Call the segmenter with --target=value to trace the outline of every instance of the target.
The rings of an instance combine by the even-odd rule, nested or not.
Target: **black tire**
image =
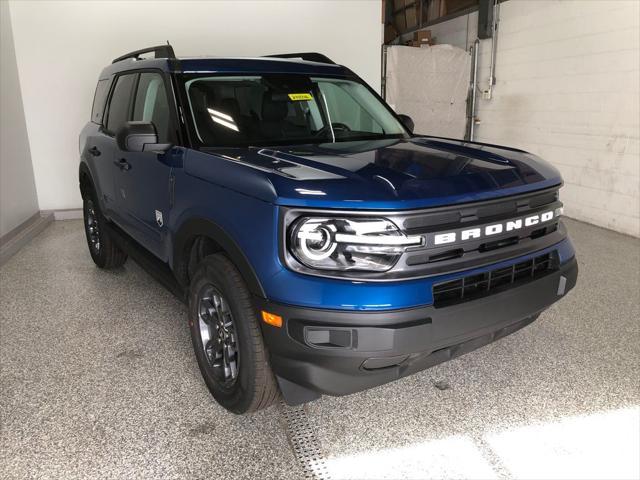
[[[239,272],[230,260],[222,254],[215,254],[204,258],[198,266],[191,281],[189,291],[189,323],[194,350],[201,373],[209,390],[218,403],[231,412],[241,414],[256,411],[272,405],[279,397],[279,390],[269,363],[268,353],[263,340],[256,311],[249,292]],[[223,378],[228,370],[221,363],[227,362],[227,356],[223,359],[214,355],[214,350],[224,343],[219,337],[204,344],[203,338],[212,339],[219,330],[209,327],[220,317],[224,317],[226,324],[233,326],[233,333],[224,340],[233,342],[235,355],[232,361],[236,364],[228,378]],[[216,308],[213,317],[209,309],[208,321],[205,320],[207,308],[214,304],[221,305],[220,310]],[[223,301],[217,303],[210,300],[218,294]],[[208,331],[203,337],[201,327]],[[237,376],[232,379],[233,371]]]
[[[119,267],[123,265],[127,259],[127,254],[120,249],[111,238],[106,227],[106,220],[102,214],[94,191],[92,189],[83,196],[83,208],[85,232],[88,246],[92,259],[97,266],[103,269],[111,269]]]

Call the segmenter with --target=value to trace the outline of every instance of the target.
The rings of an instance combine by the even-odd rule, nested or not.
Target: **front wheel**
[[[222,253],[205,257],[197,268],[190,285],[189,296],[189,322],[193,346],[200,370],[207,386],[214,398],[229,411],[240,414],[255,411],[269,406],[277,400],[279,391],[268,361],[268,354],[261,334],[256,312],[249,292],[240,274],[233,264]]]
[[[102,215],[97,201],[94,192],[90,190],[83,199],[83,208],[85,232],[88,246],[92,259],[97,266],[104,269],[109,269],[119,267],[125,263],[127,256],[114,242],[106,228],[106,220]]]

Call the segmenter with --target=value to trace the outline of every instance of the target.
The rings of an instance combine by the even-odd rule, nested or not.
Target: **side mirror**
[[[414,123],[411,117],[407,115],[403,114],[399,114],[398,116],[403,125],[412,133],[414,132]]]
[[[155,126],[151,122],[137,121],[128,121],[116,133],[116,142],[120,150],[128,152],[164,152],[170,148],[172,144],[164,144],[158,143],[158,139]]]

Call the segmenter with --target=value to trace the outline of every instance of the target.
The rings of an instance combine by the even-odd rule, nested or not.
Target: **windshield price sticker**
[[[307,93],[289,93],[288,96],[290,100],[295,101],[309,101],[313,100],[313,98],[311,94]]]

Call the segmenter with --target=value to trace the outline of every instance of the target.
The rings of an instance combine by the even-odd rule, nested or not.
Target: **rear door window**
[[[108,131],[112,133],[116,132],[129,120],[129,116],[131,95],[136,76],[136,74],[126,74],[118,77],[112,94],[107,115],[107,120],[105,126]]]

